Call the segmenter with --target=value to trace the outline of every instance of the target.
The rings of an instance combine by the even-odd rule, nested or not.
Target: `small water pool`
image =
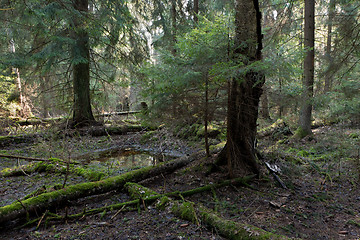
[[[96,160],[102,163],[106,163],[108,165],[113,165],[113,167],[131,168],[138,167],[142,167],[155,165],[159,162],[159,158],[148,153],[131,150],[124,150],[117,152],[105,157],[102,157]]]

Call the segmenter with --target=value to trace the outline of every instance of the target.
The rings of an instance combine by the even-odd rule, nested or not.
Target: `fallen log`
[[[103,207],[92,209],[85,209],[82,212],[70,215],[64,216],[57,215],[53,214],[46,217],[46,221],[66,220],[83,218],[84,216],[88,216],[100,213],[112,211],[120,209],[121,211],[126,210],[135,210],[135,208],[130,208],[133,206],[142,203],[150,204],[164,197],[173,197],[180,198],[180,195],[184,197],[207,191],[229,185],[246,185],[248,181],[249,181],[255,177],[255,175],[251,176],[229,180],[226,180],[215,184],[211,184],[201,187],[182,192],[178,191],[163,194],[159,194],[153,191],[138,184],[130,182],[126,183],[125,187],[130,194],[134,200],[126,202],[109,205]],[[40,221],[42,217],[38,217],[25,223],[22,227],[28,226]],[[45,189],[39,189],[42,191]],[[138,195],[139,192],[142,195]]]
[[[181,218],[192,222],[196,224],[203,224],[217,231],[221,235],[222,235],[228,239],[240,240],[241,239],[252,239],[256,240],[258,239],[285,240],[290,238],[280,235],[275,234],[249,224],[245,224],[227,220],[219,216],[211,210],[199,204],[188,201],[179,201],[173,200],[167,197],[163,197],[157,205],[157,209],[165,208],[169,209],[172,213]],[[127,187],[132,196],[137,198],[141,201],[153,197],[152,195],[158,194],[152,190],[137,184],[128,184]]]
[[[189,156],[180,158],[169,162],[162,163],[156,166],[151,166],[131,171],[121,175],[94,182],[90,182],[82,183],[66,187],[62,189],[47,193],[42,194],[38,196],[24,200],[20,202],[15,202],[7,206],[0,207],[0,224],[30,215],[43,213],[47,209],[63,204],[68,201],[78,199],[83,197],[105,193],[118,189],[121,189],[128,181],[136,182],[162,174],[168,174],[186,165],[195,160],[205,156],[205,152],[199,152]]]
[[[103,172],[97,171],[84,167],[76,167],[77,162],[72,161],[68,162],[55,158],[50,158],[49,161],[42,161],[12,168],[6,168],[0,171],[0,177],[6,177],[21,176],[28,175],[35,172],[42,173],[42,172],[51,173],[56,173],[67,174],[69,173],[84,177],[90,181],[97,181],[104,177],[105,174]]]
[[[14,135],[4,136],[0,136],[0,147],[6,147],[12,144],[28,143],[32,143],[37,141],[38,137],[40,137],[43,135],[39,134],[29,134],[25,135],[18,135],[12,136]]]
[[[101,136],[116,135],[125,135],[129,133],[145,131],[151,130],[155,130],[155,128],[143,127],[145,126],[137,125],[126,125],[122,126],[114,126],[108,127],[100,126],[96,126],[88,128],[77,129],[69,134],[68,133],[69,136],[76,135],[82,135],[80,136],[89,135],[95,137]]]
[[[54,158],[46,159],[40,158],[30,157],[15,155],[0,154],[0,157],[5,158],[22,159],[28,161],[35,161],[48,162],[52,162],[53,159],[54,161]],[[60,159],[56,159],[57,162],[68,163],[69,163],[69,161],[62,160]],[[70,161],[70,165],[71,164],[79,164],[79,163],[72,161]]]
[[[293,135],[289,127],[283,119],[279,119],[271,125],[265,128],[261,129],[257,132],[257,138],[263,138],[269,136],[270,136],[275,139],[276,139],[283,136],[288,136]]]
[[[95,115],[95,117],[106,117],[115,116],[128,115],[140,113],[142,111],[128,111],[124,112],[120,112],[104,113]]]

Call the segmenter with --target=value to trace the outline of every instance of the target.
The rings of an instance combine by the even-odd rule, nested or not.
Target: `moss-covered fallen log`
[[[98,208],[92,209],[86,209],[82,212],[70,215],[65,216],[61,216],[52,214],[51,216],[46,216],[46,221],[66,220],[71,219],[76,219],[95,214],[114,211],[120,209],[126,209],[128,211],[135,208],[131,207],[143,203],[150,204],[157,200],[164,198],[167,199],[167,197],[184,197],[211,190],[212,189],[218,188],[232,184],[233,185],[247,185],[248,181],[249,181],[255,177],[255,175],[242,178],[238,178],[230,180],[223,181],[215,184],[211,184],[201,187],[182,192],[178,191],[163,194],[159,194],[152,190],[135,183],[129,182],[125,184],[125,187],[130,194],[133,200],[126,202],[114,204]],[[39,192],[43,193],[47,190],[42,187],[23,199],[24,200],[30,197],[36,196]],[[42,217],[38,217],[25,223],[23,226],[27,226],[39,222]],[[158,201],[158,206],[161,206],[162,201]],[[138,195],[139,192],[142,195]]]
[[[16,125],[23,126],[27,126],[34,125],[34,126],[45,125],[49,123],[41,119],[37,118],[33,118],[31,119],[19,120],[15,122]]]
[[[76,166],[77,162],[71,161],[67,163],[66,161],[60,159],[54,158],[50,158],[45,161],[34,162],[24,165],[18,166],[11,168],[6,168],[0,171],[0,177],[7,177],[22,176],[31,174],[36,172],[41,173],[45,172],[48,173],[57,173],[64,174],[68,173],[76,175],[81,176],[91,181],[97,181],[106,175],[104,173],[90,169],[84,167]],[[66,165],[69,164],[69,166]]]
[[[236,240],[245,239],[263,240],[267,239],[276,240],[280,240],[291,239],[285,236],[275,234],[249,224],[240,223],[224,219],[209,209],[199,204],[195,204],[194,202],[184,201],[176,201],[164,196],[157,205],[158,208],[162,208],[166,207],[168,209],[174,214],[179,217],[197,224],[203,224],[215,230],[220,234],[224,236],[228,239],[232,239]],[[146,200],[147,198],[151,198],[157,194],[154,191],[137,184],[132,184],[127,186],[133,197]]]
[[[251,180],[255,178],[256,176],[257,175],[253,175],[244,177],[240,178],[237,178],[229,180],[225,180],[218,183],[213,183],[197,188],[192,189],[185,191],[177,191],[161,194],[160,195],[154,191],[153,191],[138,184],[130,182],[126,183],[125,187],[132,197],[136,199],[137,198],[142,197],[140,198],[146,199],[150,197],[155,195],[159,195],[161,197],[165,196],[170,197],[177,197],[181,196],[185,197],[204,192],[219,188],[226,186],[232,185],[236,186],[240,185],[247,186]],[[141,195],[138,195],[140,191]]]
[[[262,138],[268,136],[270,136],[275,139],[279,138],[283,136],[288,136],[292,135],[290,128],[283,119],[279,119],[271,125],[265,128],[261,129],[257,132],[257,136],[258,138]]]
[[[22,156],[16,155],[0,154],[0,158],[5,158],[22,159],[28,161],[36,161],[47,162],[51,162],[54,158],[47,159],[31,157]],[[63,160],[59,159],[56,160],[59,162],[67,163],[68,161]],[[69,163],[75,164],[79,164],[79,163],[72,161]]]
[[[34,213],[41,214],[47,209],[63,204],[68,201],[77,199],[88,196],[105,193],[113,190],[120,189],[129,181],[136,182],[162,174],[170,173],[181,167],[182,167],[197,159],[201,158],[205,156],[204,152],[199,152],[189,156],[180,158],[172,161],[163,163],[156,166],[151,166],[128,172],[119,176],[111,177],[100,181],[83,183],[69,186],[59,190],[48,193],[41,194],[41,195],[8,205],[0,207],[0,224],[9,221],[25,217]]]
[[[141,111],[127,111],[125,112],[120,112],[104,113],[95,115],[95,117],[107,117],[116,116],[129,115],[134,114],[141,113]]]

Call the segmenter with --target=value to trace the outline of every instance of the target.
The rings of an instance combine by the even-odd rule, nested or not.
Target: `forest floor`
[[[273,135],[260,139],[258,147],[265,160],[278,170],[277,174],[288,188],[283,188],[275,181],[262,163],[263,170],[260,178],[251,182],[249,186],[228,186],[194,195],[185,199],[204,205],[218,213],[221,217],[237,222],[250,224],[270,232],[294,238],[311,239],[360,239],[360,127],[347,124],[317,127],[313,131],[313,136],[300,141],[281,135]],[[214,230],[209,229],[200,224],[195,224],[175,216],[167,210],[161,211],[150,205],[140,211],[106,212],[74,220],[58,221],[40,221],[32,225],[19,228],[9,223],[5,228],[0,226],[0,239],[190,239],[225,239]],[[202,144],[189,143],[174,136],[165,129],[155,131],[131,133],[124,135],[96,137],[87,136],[39,138],[36,142],[12,143],[2,148],[1,154],[14,155],[43,158],[56,157],[63,159],[77,159],[88,169],[103,173],[103,177],[114,176],[138,167],[137,160],[142,166],[155,164],[161,160],[152,158],[143,160],[134,157],[124,165],[124,160],[103,161],[101,153],[105,149],[130,148],[150,152],[158,156],[170,155],[177,156],[188,155],[200,149]],[[142,181],[140,184],[160,193],[192,189],[222,180],[227,178],[226,169],[207,175],[207,164],[215,159],[213,155],[210,159],[200,159],[169,175],[163,175]],[[65,179],[64,173],[45,172],[28,173],[21,176],[8,177],[0,176],[0,206],[5,206],[44,186],[51,186],[64,183]],[[129,195],[120,189],[103,195],[92,196],[67,202],[66,206],[51,210],[60,215],[78,213],[82,211],[129,200]],[[30,163],[25,160],[2,157],[0,161],[0,170]],[[67,185],[90,181],[85,177],[70,173],[66,180]]]

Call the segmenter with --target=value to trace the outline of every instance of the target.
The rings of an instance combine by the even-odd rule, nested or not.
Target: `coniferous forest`
[[[288,1],[280,0],[42,0],[0,1],[0,239],[293,239],[360,239],[360,2],[353,0]]]

